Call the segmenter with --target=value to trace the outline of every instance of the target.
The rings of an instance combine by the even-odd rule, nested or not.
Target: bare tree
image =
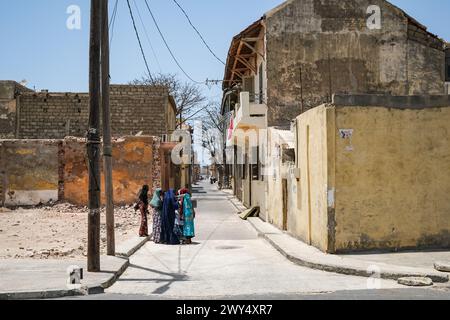
[[[205,109],[205,116],[203,119],[203,147],[210,153],[212,161],[216,166],[219,173],[219,180],[222,186],[228,187],[228,176],[225,180],[226,172],[226,155],[225,153],[226,137],[225,133],[228,128],[228,123],[221,113],[221,106],[217,103],[212,103],[209,108]]]
[[[175,74],[163,74],[161,73],[151,79],[146,77],[132,81],[131,84],[138,85],[155,85],[164,86],[169,89],[169,94],[172,95],[177,105],[177,119],[183,119],[177,123],[179,126],[188,121],[196,120],[201,116],[204,109],[208,107],[207,99],[198,85],[188,82],[183,82],[179,80]]]

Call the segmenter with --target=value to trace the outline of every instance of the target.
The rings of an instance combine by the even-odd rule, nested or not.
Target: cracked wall
[[[343,0],[291,0],[266,15],[267,59],[269,126],[286,125],[300,113],[301,107],[300,102],[303,98],[305,110],[309,109],[330,101],[331,93],[384,93],[396,95],[421,94],[444,94],[444,58],[443,43],[414,25],[402,11],[382,0],[367,1]],[[367,24],[367,8],[371,5],[378,5],[381,9],[381,29],[368,29]]]

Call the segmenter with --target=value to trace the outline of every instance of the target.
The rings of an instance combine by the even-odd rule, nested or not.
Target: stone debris
[[[86,207],[75,206],[67,203],[56,203],[28,208],[21,208],[2,210],[0,216],[0,226],[12,226],[0,229],[0,259],[68,259],[86,257],[87,245],[87,217],[90,210]],[[133,205],[117,206],[115,210],[116,238],[117,245],[131,237],[138,235],[140,220],[140,214],[134,210]],[[106,244],[105,207],[101,211],[101,252],[106,253]]]
[[[429,278],[425,277],[406,277],[398,279],[398,283],[402,285],[414,287],[420,287],[431,286],[433,285],[433,281]]]
[[[435,262],[434,266],[437,271],[446,272],[450,273],[450,261],[448,262],[442,262],[438,261],[440,262]]]

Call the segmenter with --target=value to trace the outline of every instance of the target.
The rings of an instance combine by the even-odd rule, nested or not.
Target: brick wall
[[[18,139],[61,139],[67,136],[85,137],[89,116],[89,98],[87,93],[38,93],[34,92],[21,95],[19,102],[19,134]],[[110,98],[111,108],[111,123],[113,136],[134,135],[142,131],[144,135],[159,136],[167,133],[166,113],[169,103],[168,90],[163,87],[120,85],[112,85]]]

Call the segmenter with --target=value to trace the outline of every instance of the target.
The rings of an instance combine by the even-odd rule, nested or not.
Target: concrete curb
[[[372,277],[376,276],[383,279],[396,280],[406,277],[427,277],[438,283],[445,283],[449,281],[448,275],[419,268],[397,266],[374,262],[369,262],[355,259],[345,258],[338,256],[326,254],[313,247],[307,245],[257,218],[250,218],[246,221],[257,231],[258,235],[266,240],[278,251],[289,260],[298,265],[309,268],[324,271],[348,275],[367,277]]]
[[[29,300],[52,299],[68,297],[75,296],[80,296],[87,295],[104,293],[104,290],[108,288],[114,284],[117,280],[125,271],[129,266],[130,264],[128,259],[123,259],[123,262],[118,270],[114,271],[110,277],[106,280],[100,283],[93,284],[83,287],[79,289],[54,289],[39,291],[32,291],[28,292],[24,291],[18,292],[0,292],[0,300]]]
[[[122,265],[110,278],[99,285],[90,286],[85,289],[85,293],[83,295],[99,294],[104,293],[104,290],[112,286],[117,280],[126,270],[129,266],[130,264],[129,259],[124,258],[124,262]]]
[[[245,211],[246,210],[248,210],[248,208],[247,208],[241,204],[241,203],[235,196],[231,196],[227,194],[227,197],[230,202],[236,209],[238,214],[239,214]]]
[[[24,292],[20,292],[0,293],[0,301],[5,300],[27,300],[54,299],[68,297],[87,295],[87,291],[82,289],[78,290],[52,290],[44,291]]]
[[[63,298],[66,297],[99,294],[104,293],[104,290],[112,286],[117,280],[126,270],[130,266],[129,258],[147,243],[150,239],[150,237],[144,238],[134,238],[120,245],[116,257],[120,258],[124,261],[118,270],[117,270],[105,281],[100,283],[87,286],[80,289],[56,289],[40,291],[20,292],[0,292],[0,300],[26,300],[49,299]]]
[[[142,237],[144,238],[136,237],[131,239],[121,244],[118,248],[116,254],[117,257],[128,258],[130,257],[146,244],[148,242],[149,242],[151,237],[150,236],[148,237]],[[153,229],[149,225],[150,230]]]

